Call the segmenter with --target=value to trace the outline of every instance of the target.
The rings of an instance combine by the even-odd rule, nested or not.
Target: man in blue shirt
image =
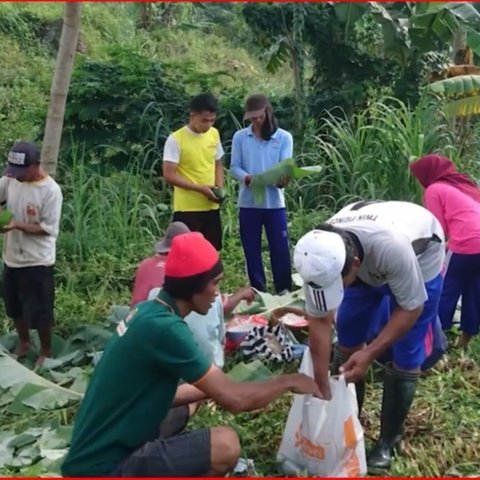
[[[252,286],[261,291],[266,290],[266,280],[263,266],[261,250],[262,228],[265,227],[269,248],[272,272],[276,292],[280,293],[291,290],[291,266],[286,212],[283,188],[288,185],[289,178],[284,178],[276,185],[267,186],[263,202],[256,204],[250,185],[253,176],[261,174],[293,155],[293,139],[290,133],[278,127],[271,105],[264,95],[257,94],[249,97],[246,102],[244,120],[250,120],[250,126],[235,133],[232,142],[231,173],[233,177],[241,182],[238,204],[239,212],[240,237],[246,260],[249,279]]]

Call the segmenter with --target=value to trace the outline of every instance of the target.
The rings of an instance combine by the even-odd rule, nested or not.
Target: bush
[[[181,86],[170,81],[162,65],[141,54],[131,46],[113,46],[110,51],[110,58],[107,62],[86,58],[79,62],[73,74],[65,120],[65,143],[68,147],[70,139],[83,143],[92,154],[100,155],[122,165],[131,155],[135,155],[142,151],[147,138],[151,138],[160,117],[166,133],[173,125],[181,123],[184,119],[179,116],[179,112],[185,112],[188,99]]]
[[[22,50],[14,40],[4,37],[0,54],[0,64],[2,68],[2,73],[0,81],[0,150],[4,151],[11,147],[14,142],[20,139],[35,141],[41,140],[42,127],[47,111],[49,86],[53,69],[53,60],[44,54]]]

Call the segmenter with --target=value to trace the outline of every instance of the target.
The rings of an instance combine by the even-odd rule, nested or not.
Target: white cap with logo
[[[306,310],[309,315],[320,317],[333,310],[337,309],[343,300],[344,287],[343,286],[342,271],[344,267],[346,258],[346,249],[342,237],[336,233],[322,230],[312,230],[299,239],[295,247],[293,261],[295,268],[305,283]]]

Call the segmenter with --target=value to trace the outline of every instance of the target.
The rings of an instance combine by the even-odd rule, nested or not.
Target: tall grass
[[[158,200],[158,195],[154,188],[154,182],[150,172],[146,172],[138,162],[132,162],[123,171],[113,170],[107,175],[101,175],[86,163],[83,155],[79,155],[78,151],[74,151],[71,165],[61,171],[61,181],[65,199],[62,218],[62,233],[61,244],[64,251],[77,257],[82,261],[98,251],[111,251],[126,252],[145,242],[152,242],[160,235],[169,214],[167,206]]]
[[[341,115],[328,114],[322,126],[321,132],[309,140],[316,150],[302,155],[304,163],[319,164],[324,167],[322,178],[314,183],[304,183],[302,199],[306,208],[314,208],[323,204],[336,209],[357,198],[391,199],[412,201],[418,199],[418,192],[416,184],[410,176],[408,166],[411,161],[426,153],[441,152],[450,155],[455,154],[453,135],[435,103],[430,100],[426,100],[413,110],[396,98],[384,98],[373,103],[365,110],[351,118]]]
[[[125,304],[129,302],[135,268],[142,259],[152,254],[154,240],[161,236],[170,218],[169,207],[162,202],[164,195],[163,189],[156,189],[156,180],[151,171],[144,169],[142,163],[133,160],[123,171],[113,170],[100,174],[97,166],[93,166],[85,160],[89,156],[79,150],[74,150],[71,160],[60,168],[58,180],[62,187],[64,199],[57,257],[57,321],[60,331],[69,332],[79,324],[105,319],[108,310],[113,303]]]

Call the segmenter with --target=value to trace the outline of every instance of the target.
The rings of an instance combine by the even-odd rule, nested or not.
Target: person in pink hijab
[[[478,334],[480,329],[480,190],[475,181],[467,175],[459,172],[450,159],[437,155],[425,155],[410,165],[411,172],[424,188],[424,206],[438,218],[448,240],[448,251],[444,284],[439,306],[439,316],[444,330],[451,329],[456,306],[460,297],[462,298],[460,329],[462,333],[457,345],[466,350],[472,337]]]

